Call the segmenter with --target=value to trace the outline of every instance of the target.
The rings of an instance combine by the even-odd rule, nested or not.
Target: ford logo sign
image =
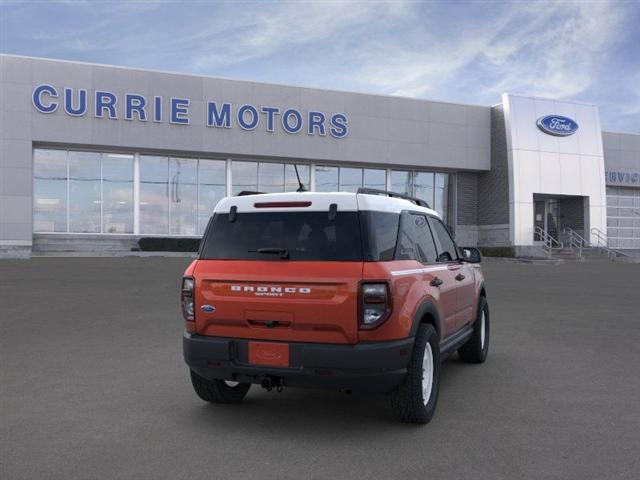
[[[211,305],[206,304],[201,306],[201,310],[205,312],[213,312],[215,311],[215,307]]]
[[[550,135],[559,136],[568,136],[574,134],[578,129],[578,124],[570,118],[558,115],[550,115],[539,118],[537,121],[537,125],[540,130]]]

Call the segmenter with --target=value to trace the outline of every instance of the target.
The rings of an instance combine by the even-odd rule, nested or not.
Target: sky
[[[640,132],[640,0],[564,1],[377,1],[150,1],[16,1],[0,0],[0,52],[6,53],[90,62],[294,85],[484,105],[498,104],[504,92],[596,103],[600,106],[601,123],[604,130]]]

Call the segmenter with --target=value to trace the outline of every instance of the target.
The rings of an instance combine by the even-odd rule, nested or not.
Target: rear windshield
[[[357,212],[338,212],[334,219],[330,221],[328,212],[257,212],[237,213],[235,220],[231,222],[229,214],[215,214],[207,229],[200,254],[201,259],[235,260],[278,260],[283,259],[313,261],[363,261],[364,257],[361,237],[359,216]]]

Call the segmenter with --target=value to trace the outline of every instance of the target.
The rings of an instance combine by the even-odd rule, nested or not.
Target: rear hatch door
[[[196,327],[198,333],[205,335],[271,340],[332,343],[356,343],[358,328],[358,284],[362,277],[363,259],[360,225],[355,194],[296,193],[240,196],[223,199],[218,205],[205,234],[196,269]]]
[[[331,343],[356,343],[358,330],[357,313],[357,290],[362,271],[362,262],[340,262],[322,263],[318,262],[228,261],[205,260],[198,262],[195,273],[196,279],[196,329],[199,334],[226,337],[268,340]]]

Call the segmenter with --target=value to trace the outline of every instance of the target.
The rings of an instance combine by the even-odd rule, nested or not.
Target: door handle
[[[435,277],[431,280],[430,285],[434,287],[438,287],[442,285],[444,282],[440,279],[437,277]]]
[[[459,274],[455,276],[455,280],[460,281],[464,280],[466,278],[463,274],[459,273]]]

